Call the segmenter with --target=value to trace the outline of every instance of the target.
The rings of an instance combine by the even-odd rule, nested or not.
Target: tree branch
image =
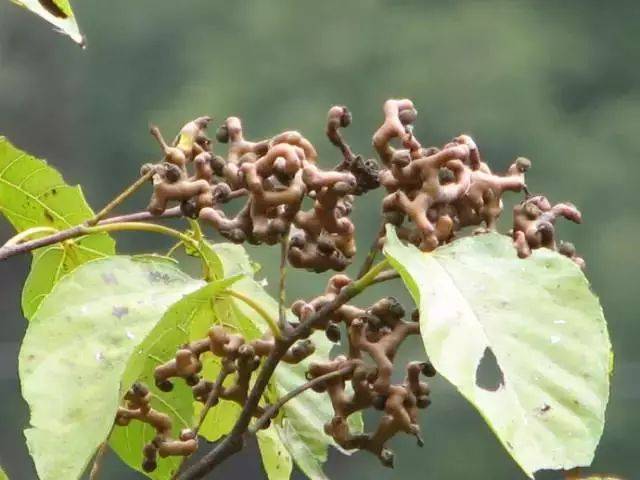
[[[355,367],[353,364],[347,366],[340,369],[317,377],[305,383],[290,391],[284,396],[280,398],[277,402],[267,408],[264,413],[249,430],[249,433],[253,434],[265,427],[268,423],[286,403],[310,388],[334,378],[344,376],[350,373]]]
[[[399,273],[392,269],[389,269],[382,272],[373,279],[372,284],[382,283],[383,282],[395,279],[400,278],[400,277]]]
[[[15,236],[7,242],[4,246],[0,247],[0,261],[5,260],[10,257],[30,252],[39,248],[51,245],[87,235],[86,229],[91,227],[90,222],[96,217],[94,217],[83,224],[72,227],[44,237],[29,241],[13,244],[15,239],[21,234]],[[172,218],[179,218],[183,216],[180,207],[173,207],[158,215],[153,215],[146,211],[142,211],[101,220],[94,225],[99,226],[120,223],[155,221]],[[224,203],[247,194],[247,189],[239,189],[231,192],[224,200]]]
[[[15,244],[10,244],[11,240],[6,244],[0,248],[0,261],[16,255],[27,253],[40,248],[87,235],[86,228],[92,228],[85,224],[81,224],[53,234],[33,240]],[[139,222],[181,217],[182,215],[179,207],[175,207],[167,210],[161,215],[155,216],[145,211],[114,217],[98,222],[97,226],[107,225],[117,223]]]
[[[375,260],[376,256],[380,249],[379,243],[381,238],[385,234],[386,222],[383,220],[377,234],[374,239],[370,247],[370,249],[365,260],[358,273],[357,278],[361,278],[368,272],[372,265]]]
[[[155,173],[155,169],[151,169],[145,173],[119,195],[105,206],[103,209],[92,218],[85,223],[90,226],[95,225],[130,196],[146,183]]]
[[[286,308],[285,304],[286,300],[286,284],[287,262],[287,257],[289,241],[289,236],[287,232],[280,241],[281,247],[280,255],[281,253],[279,273],[279,291],[278,304],[279,316],[278,320],[280,329],[285,334],[290,331],[290,326],[286,320]]]
[[[209,452],[202,457],[197,463],[186,470],[179,476],[177,480],[197,480],[202,478],[231,456],[241,450],[244,444],[244,436],[255,411],[276,367],[289,348],[299,339],[309,337],[313,324],[322,320],[375,282],[376,277],[388,267],[388,261],[384,260],[373,267],[361,278],[342,289],[338,295],[294,329],[290,334],[275,340],[275,346],[265,361],[257,376],[256,380],[239,417],[231,432]]]

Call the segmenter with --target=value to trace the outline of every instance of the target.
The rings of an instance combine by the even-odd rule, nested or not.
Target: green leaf
[[[0,480],[8,480],[8,477],[0,465]]]
[[[36,158],[16,148],[3,137],[0,137],[0,211],[19,232],[35,227],[45,226],[61,230],[77,225],[92,217],[93,213],[78,186],[73,187],[67,184],[59,173],[44,161]],[[22,305],[25,318],[30,319],[43,299],[60,278],[87,261],[115,254],[115,243],[109,235],[102,233],[67,242],[63,245],[54,245],[35,250],[30,273],[25,283],[22,295]]]
[[[222,291],[238,280],[237,276],[223,280],[212,282],[187,295],[170,307],[132,355],[123,378],[123,391],[137,380],[146,384],[153,393],[152,407],[169,415],[172,420],[173,433],[176,437],[182,428],[191,428],[194,423],[194,402],[191,389],[181,380],[173,381],[174,387],[171,392],[162,392],[156,388],[153,374],[155,367],[174,358],[177,348],[195,338],[202,338],[210,326],[217,320],[215,307],[223,300],[219,297]],[[122,460],[133,468],[142,472],[141,466],[143,458],[142,452],[143,446],[155,437],[155,431],[142,422],[131,422],[127,427],[115,427],[110,438],[110,446],[119,455]],[[181,459],[176,456],[158,460],[158,468],[147,476],[156,479],[169,479],[179,465]]]
[[[329,445],[339,448],[324,431],[324,424],[333,417],[332,405],[323,397],[312,390],[307,390],[290,401],[281,409],[282,415],[275,427],[280,439],[300,469],[309,477],[313,479],[326,478],[322,471],[322,464],[326,462]],[[269,400],[274,401],[294,388],[307,382],[305,374],[311,361],[324,361],[328,359],[330,351],[333,345],[320,331],[311,337],[317,350],[311,357],[296,365],[280,364],[275,370],[269,390]],[[232,244],[223,243],[212,245],[213,249],[220,258],[225,274],[237,273],[252,274],[255,269],[243,247]],[[266,331],[267,325],[251,308],[236,298],[230,298],[234,306],[233,314],[229,320],[245,335],[252,339]],[[241,292],[260,304],[275,319],[278,315],[278,305],[276,300],[268,294],[260,284],[251,278],[245,277],[234,285],[233,289]],[[355,434],[363,431],[362,414],[353,414],[348,420]],[[264,459],[265,468],[269,468],[265,462],[272,462],[274,458]],[[284,462],[282,469],[287,468]]]
[[[264,468],[269,480],[288,480],[293,470],[293,465],[291,456],[281,440],[273,424],[267,429],[257,432],[257,438]]]
[[[211,442],[216,441],[231,431],[242,410],[241,406],[234,402],[221,399],[215,407],[210,409],[201,426],[199,434]],[[208,354],[203,357],[203,364],[202,377],[214,382],[220,372],[221,366],[219,358]],[[195,402],[195,417],[199,418],[204,405],[199,402]],[[223,385],[228,386],[233,380],[233,376],[229,376]]]
[[[167,262],[136,261],[129,257],[114,256],[85,264],[62,279],[45,299],[29,324],[19,356],[19,370],[23,395],[31,410],[31,428],[25,430],[29,450],[34,460],[40,480],[74,479],[80,476],[98,446],[108,436],[121,396],[121,381],[126,389],[128,381],[123,375],[132,352],[159,320],[167,307],[203,284],[189,277]]]
[[[402,277],[420,310],[421,333],[426,350],[436,369],[455,386],[479,411],[515,460],[529,476],[541,469],[566,469],[590,464],[602,433],[609,390],[611,347],[602,309],[580,269],[569,259],[546,249],[537,250],[527,261],[518,259],[509,238],[494,233],[462,239],[428,254],[401,243],[391,227],[387,232],[385,254]],[[481,372],[486,369],[494,379],[485,384]]]
[[[10,0],[19,5],[26,8],[47,21],[56,27],[71,38],[75,42],[84,47],[85,43],[84,37],[81,33],[78,26],[70,4],[68,0]]]
[[[114,241],[107,235],[100,234],[88,236],[72,243],[54,245],[37,250],[33,256],[30,271],[23,287],[22,296],[22,310],[26,319],[31,319],[43,300],[61,278],[74,270],[79,266],[89,261],[115,254]]]

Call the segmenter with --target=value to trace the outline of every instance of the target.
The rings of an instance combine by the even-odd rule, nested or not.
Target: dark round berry
[[[341,337],[341,333],[340,329],[338,325],[334,323],[330,323],[327,327],[325,331],[326,336],[331,342],[336,343],[340,341]]]
[[[167,380],[156,380],[155,384],[158,389],[164,392],[169,392],[173,390],[173,385],[171,381]]]
[[[387,398],[386,396],[381,395],[377,395],[373,400],[372,404],[375,409],[380,411],[384,410],[386,404]]]
[[[157,467],[157,464],[155,460],[149,459],[145,459],[142,464],[142,468],[145,472],[149,473],[155,471]]]

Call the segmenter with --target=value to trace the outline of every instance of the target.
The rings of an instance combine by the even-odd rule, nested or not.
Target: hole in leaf
[[[486,347],[482,357],[478,365],[476,372],[476,385],[481,388],[490,391],[495,391],[504,385],[504,374],[498,365],[497,360],[491,348]]]

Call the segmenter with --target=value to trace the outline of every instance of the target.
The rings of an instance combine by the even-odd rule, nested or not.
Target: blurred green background
[[[136,176],[141,163],[158,158],[158,148],[147,132],[148,122],[158,123],[168,136],[187,120],[207,112],[219,120],[231,114],[243,117],[249,137],[265,137],[290,128],[299,129],[316,144],[327,167],[336,163],[339,157],[323,136],[325,113],[333,103],[349,105],[355,121],[346,133],[355,150],[371,156],[370,135],[382,120],[381,103],[390,96],[413,98],[420,113],[416,134],[425,144],[441,144],[461,131],[472,134],[495,171],[503,171],[513,158],[521,154],[534,160],[527,184],[535,191],[545,191],[553,201],[572,200],[583,210],[584,226],[560,225],[562,236],[573,240],[588,262],[588,274],[604,306],[617,358],[606,428],[591,471],[615,472],[626,478],[640,478],[640,324],[637,319],[640,221],[637,187],[640,176],[640,3],[634,2],[477,1],[473,2],[391,1],[238,1],[184,0],[180,2],[115,0],[75,2],[76,13],[89,44],[84,52],[28,12],[0,0],[0,132],[26,151],[48,159],[72,183],[81,183],[91,204],[100,207]],[[409,437],[393,440],[398,465],[394,471],[384,470],[372,456],[359,453],[349,459],[333,453],[327,468],[330,478],[525,479],[474,410],[441,378],[432,382],[434,404],[422,419],[427,445],[420,450]],[[21,435],[29,417],[17,381],[17,351],[26,326],[19,309],[19,293],[30,261],[25,256],[0,263],[0,399],[0,461],[14,480],[36,478]],[[378,202],[380,191],[355,204],[361,256],[379,223]],[[218,477],[264,478],[258,459],[252,449],[226,464]],[[315,294],[328,277],[297,272],[291,276],[291,299]],[[168,247],[164,239],[124,235],[117,237],[123,253]],[[253,250],[268,277],[273,279],[278,247]],[[104,478],[136,479],[142,476],[125,470],[116,458],[110,457]],[[420,346],[415,342],[402,353],[407,358],[420,356]],[[132,200],[127,211],[144,207],[147,193]],[[382,290],[407,299],[397,283]],[[12,234],[3,222],[0,239]],[[559,478],[555,473],[540,478]]]

